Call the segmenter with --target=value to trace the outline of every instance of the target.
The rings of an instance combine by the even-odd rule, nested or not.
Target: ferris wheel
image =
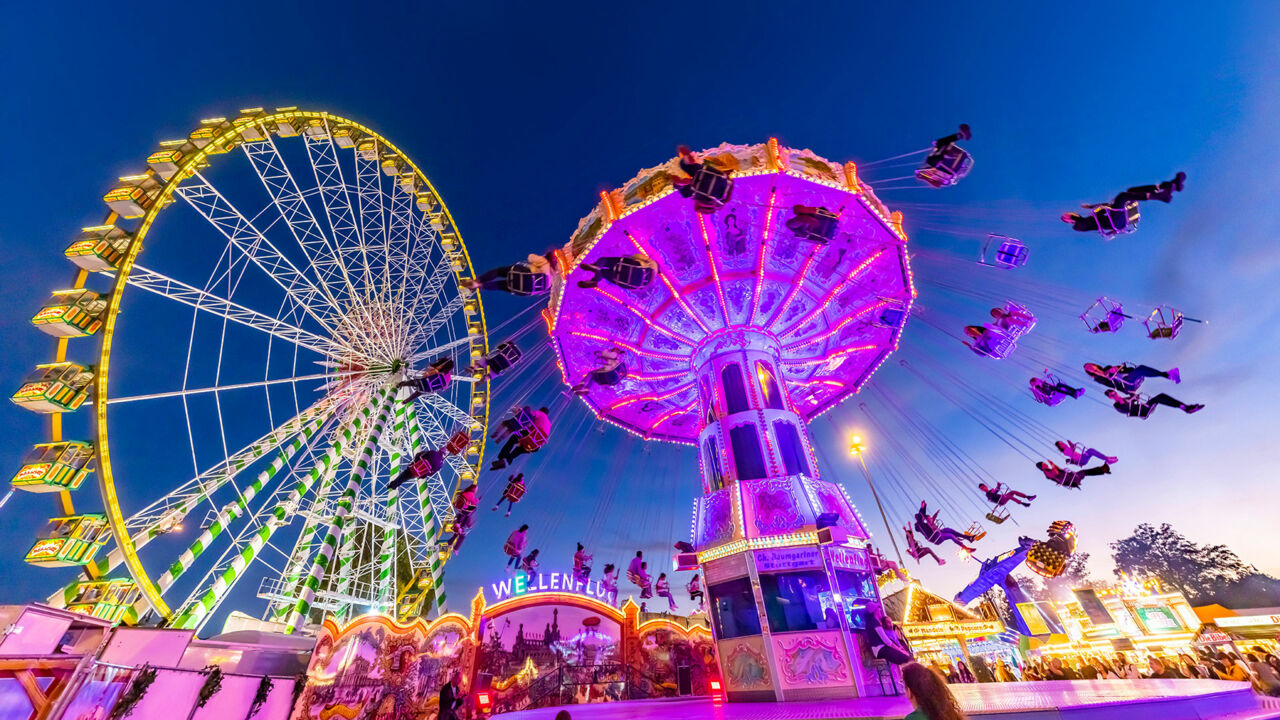
[[[458,281],[474,275],[466,248],[443,201],[422,172],[400,149],[366,126],[324,112],[257,108],[203,122],[185,138],[161,143],[142,174],[126,176],[103,199],[110,210],[102,224],[85,228],[64,254],[79,268],[69,288],[57,288],[32,323],[57,339],[51,363],[40,364],[12,398],[16,404],[50,417],[48,438],[36,444],[12,481],[16,489],[57,494],[58,509],[25,556],[36,567],[78,567],[79,575],[48,600],[57,607],[129,623],[149,614],[172,627],[200,628],[221,605],[254,612],[293,631],[325,611],[344,619],[362,607],[407,616],[442,611],[447,600],[441,583],[454,493],[479,475],[487,423],[489,382],[483,371],[456,374],[444,389],[413,396],[401,384],[422,375],[427,364],[448,357],[461,369],[489,351],[483,307]],[[449,449],[440,472],[401,486],[391,482],[421,449]],[[95,470],[100,499],[81,486]]]

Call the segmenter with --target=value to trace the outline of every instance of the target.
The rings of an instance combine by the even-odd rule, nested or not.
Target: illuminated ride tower
[[[724,687],[729,700],[794,700],[882,694],[879,671],[860,630],[880,602],[869,555],[867,529],[840,485],[820,478],[806,423],[856,393],[896,347],[914,296],[900,214],[888,212],[849,164],[837,166],[807,151],[788,150],[773,141],[753,146],[722,145],[699,156],[706,165],[727,170],[728,178],[705,169],[693,176],[691,199],[672,183],[687,177],[675,160],[643,172],[621,189],[604,194],[563,250],[566,274],[556,282],[546,319],[565,382],[576,384],[601,364],[600,352],[620,348],[626,368],[625,378],[613,385],[592,384],[582,397],[596,415],[641,437],[697,446],[704,494],[695,503],[692,544],[697,554],[678,557],[681,567],[702,571]],[[624,268],[620,276],[589,288],[590,268],[636,254],[656,262],[658,275],[649,282]]]

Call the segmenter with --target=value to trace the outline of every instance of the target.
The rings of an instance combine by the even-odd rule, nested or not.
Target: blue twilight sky
[[[158,140],[184,135],[199,119],[257,105],[326,109],[376,127],[415,159],[445,197],[478,266],[496,265],[562,243],[603,190],[672,155],[675,144],[757,143],[771,135],[834,159],[868,162],[915,150],[964,121],[973,125],[976,170],[962,185],[944,192],[911,187],[893,162],[864,172],[888,204],[906,213],[923,315],[909,325],[899,357],[938,383],[998,399],[1058,433],[1122,457],[1113,474],[1072,493],[1047,484],[1024,457],[916,375],[889,361],[865,394],[813,424],[826,475],[846,484],[879,542],[888,544],[864,483],[843,449],[854,429],[870,437],[871,465],[893,521],[902,522],[922,496],[944,510],[944,519],[961,526],[980,512],[972,490],[943,468],[965,456],[969,472],[989,474],[1041,497],[983,542],[984,555],[1011,546],[1019,532],[1039,535],[1051,519],[1072,519],[1100,572],[1110,571],[1105,545],[1140,522],[1170,522],[1197,541],[1226,543],[1266,571],[1280,572],[1274,525],[1280,500],[1274,459],[1280,310],[1275,124],[1280,114],[1280,5],[1265,2],[1204,4],[871,3],[271,3],[234,6],[132,2],[101,7],[30,3],[9,7],[0,35],[0,66],[7,72],[0,115],[7,137],[0,234],[10,270],[0,285],[0,386],[10,393],[33,364],[50,360],[53,343],[26,322],[46,296],[73,274],[60,252],[81,226],[101,221],[101,196],[116,176],[138,171]],[[611,427],[595,427],[578,405],[561,416],[552,445],[523,468],[536,482],[510,522],[487,512],[447,576],[451,595],[460,599],[501,574],[500,542],[517,521],[530,523],[546,569],[566,566],[576,540],[594,547],[598,566],[644,547],[656,556],[687,535],[691,499],[700,489],[692,450],[643,443]],[[1180,365],[1184,381],[1173,393],[1209,407],[1192,418],[1164,408],[1145,423],[1121,417],[1090,396],[1052,409],[1035,405],[1024,390],[1028,374],[1050,366],[1079,381],[1082,361]],[[0,513],[0,602],[34,600],[67,580],[71,571],[29,568],[20,557],[53,504],[51,497],[19,493]],[[1126,186],[1164,180],[1181,168],[1189,174],[1186,191],[1171,204],[1145,207],[1140,233],[1111,242],[1069,231],[1056,217],[1081,202],[1105,200]],[[112,429],[139,493],[189,477],[188,449],[170,445],[169,418],[137,412]],[[1165,301],[1211,323],[1191,326],[1174,342],[1086,334],[1074,316],[1103,293],[1140,312]],[[980,360],[947,336],[1002,297],[1026,301],[1043,319],[1013,361]],[[119,361],[143,382],[151,371],[146,343],[184,343],[190,315],[141,307],[121,320],[138,345],[121,344]],[[9,469],[41,434],[41,419],[6,402],[0,406],[0,458]],[[1010,274],[972,263],[987,231],[1019,236],[1031,246],[1031,264]],[[975,569],[953,559],[945,568],[919,567],[925,582],[950,595]],[[177,230],[158,227],[152,243],[168,242],[173,264],[211,262]],[[526,367],[518,386],[551,400],[556,388],[537,384],[541,367]],[[489,305],[491,327],[510,316],[520,304],[499,300]],[[995,424],[997,431],[1031,436],[1026,419]],[[236,600],[253,612],[252,589],[241,589]],[[86,508],[95,505],[93,485],[80,490]],[[934,453],[940,437],[955,448]]]

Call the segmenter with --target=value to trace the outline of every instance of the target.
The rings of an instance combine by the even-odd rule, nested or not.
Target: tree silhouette
[[[1192,604],[1220,603],[1229,607],[1256,607],[1280,604],[1280,581],[1259,571],[1242,560],[1224,544],[1197,545],[1164,522],[1158,527],[1144,523],[1137,526],[1131,535],[1110,543],[1117,574],[1122,572],[1137,577],[1155,576],[1165,585],[1183,593]]]

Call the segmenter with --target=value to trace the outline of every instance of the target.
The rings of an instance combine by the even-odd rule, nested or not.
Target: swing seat
[[[427,375],[417,379],[417,384],[418,388],[427,393],[438,393],[443,391],[449,387],[451,377],[449,373],[434,373],[436,374]]]
[[[530,451],[538,449],[546,443],[548,435],[534,423],[531,411],[520,408],[514,411],[513,418],[516,428],[515,433],[521,438],[520,442],[521,446]]]
[[[470,442],[470,433],[464,430],[458,430],[449,440],[443,449],[445,453],[456,456],[463,452]]]
[[[458,493],[458,496],[453,498],[453,509],[458,511],[458,516],[460,516],[460,522],[463,515],[471,515],[476,509],[476,501],[468,500],[467,496]]]
[[[901,328],[905,320],[906,314],[905,309],[900,306],[886,308],[880,313],[873,325],[887,329],[896,329]]]
[[[1006,238],[997,249],[995,256],[995,264],[1006,269],[1011,269],[1025,265],[1029,254],[1028,248],[1019,240],[1012,238]]]
[[[625,364],[621,363],[611,370],[599,371],[593,371],[592,375],[595,383],[606,387],[613,386],[618,384],[627,377],[627,369]]]
[[[623,289],[634,290],[642,288],[650,284],[656,277],[656,268],[641,263],[637,258],[625,257],[615,266],[612,282]]]
[[[413,462],[410,467],[410,474],[416,479],[421,479],[429,474],[430,468],[430,462],[426,459]]]
[[[1127,416],[1145,420],[1149,417],[1154,410],[1154,406],[1149,401],[1148,396],[1139,394],[1137,396],[1137,403],[1132,406],[1131,410],[1127,412]]]
[[[1155,308],[1144,322],[1144,326],[1150,339],[1175,339],[1182,329],[1184,319],[1183,313],[1173,308],[1161,305]]]
[[[1084,312],[1080,316],[1088,331],[1095,334],[1104,333],[1117,333],[1122,326],[1126,317],[1123,312],[1122,304],[1104,296],[1100,298]]]
[[[1057,392],[1045,392],[1038,387],[1032,386],[1031,391],[1036,401],[1049,407],[1053,407],[1059,404],[1064,400],[1066,396]]]
[[[1016,347],[1016,337],[1000,329],[985,324],[987,331],[977,345],[978,349],[985,355],[994,359],[1006,359]]]
[[[1024,306],[1011,302],[1005,302],[1003,308],[1004,312],[1020,315],[1021,319],[1011,322],[1010,328],[1002,331],[1011,337],[1015,341],[1019,338],[1028,333],[1036,326],[1037,320],[1034,314]]]
[[[507,289],[510,294],[521,296],[529,296],[545,294],[551,290],[551,277],[549,273],[541,273],[532,271],[527,265],[521,263],[512,267],[507,276]]]
[[[820,207],[816,213],[808,216],[813,218],[813,222],[807,222],[794,234],[799,240],[813,243],[817,245],[826,245],[834,238],[838,227],[839,216],[825,208]]]
[[[503,549],[504,554],[510,557],[516,557],[520,554],[515,551],[514,546],[509,542],[505,542]]]
[[[510,483],[504,491],[503,498],[510,501],[518,502],[522,499],[526,492],[526,488],[523,484],[517,483]]]
[[[935,188],[940,188],[954,185],[970,173],[973,165],[972,156],[966,151],[958,146],[953,144],[940,149],[935,149],[927,156],[925,165],[916,171],[915,175],[918,179]]]
[[[692,180],[691,186],[697,211],[703,214],[708,214],[724,206],[731,198],[733,187],[733,179],[726,173],[710,164],[704,162]]]
[[[1121,208],[1116,208],[1109,205],[1103,205],[1092,209],[1092,211],[1098,225],[1099,233],[1108,240],[1112,239],[1120,235],[1133,233],[1137,228],[1140,217],[1139,207],[1137,201],[1130,201]]]
[[[1005,508],[995,508],[985,516],[987,520],[995,524],[999,525],[1006,521],[1009,517],[1009,511]]]
[[[975,542],[982,539],[987,534],[984,528],[979,522],[975,521],[969,527],[965,534],[972,536]]]
[[[979,264],[998,267],[1004,269],[1013,269],[1025,265],[1029,255],[1029,249],[1019,239],[990,233],[983,245],[980,257]],[[987,260],[988,253],[993,243],[997,243],[992,262]]]
[[[518,346],[511,342],[502,342],[486,358],[486,367],[492,375],[498,375],[515,365],[522,358],[522,353]]]

